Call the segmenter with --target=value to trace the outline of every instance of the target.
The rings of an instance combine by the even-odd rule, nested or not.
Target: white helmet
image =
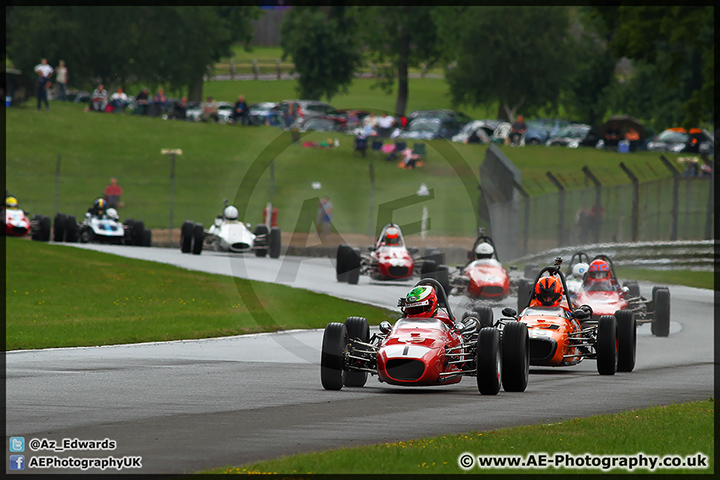
[[[494,252],[493,248],[490,244],[486,242],[482,242],[477,245],[475,249],[476,259],[487,259],[491,258]]]
[[[238,209],[233,206],[228,206],[224,209],[223,216],[228,220],[237,220],[238,218]]]
[[[588,270],[589,266],[587,263],[582,262],[574,265],[572,269],[572,273],[573,277],[579,278],[583,276]]]
[[[113,208],[108,208],[105,213],[108,218],[114,220],[118,220],[119,218],[119,216],[117,210]]]

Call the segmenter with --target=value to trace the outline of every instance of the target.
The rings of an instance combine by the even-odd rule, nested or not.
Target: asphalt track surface
[[[638,328],[637,364],[634,372],[599,377],[593,359],[570,368],[532,368],[527,392],[480,396],[472,376],[458,384],[439,387],[409,388],[388,386],[371,377],[365,387],[326,391],[320,385],[319,365],[322,330],[298,331],[197,340],[115,346],[10,352],[6,355],[7,371],[6,443],[10,436],[44,439],[116,440],[114,451],[34,452],[26,448],[26,462],[38,455],[70,457],[142,456],[142,468],[121,473],[183,473],[335,447],[365,445],[438,435],[559,421],[572,418],[703,399],[714,392],[713,372],[714,300],[712,291],[671,285],[671,335],[666,338],[651,337],[648,324]],[[234,256],[212,252],[196,256],[169,249],[83,245],[91,249],[178,265],[185,268],[281,283],[353,299],[373,298],[376,304],[392,308],[414,282],[379,284],[362,277],[358,286],[337,285],[330,259],[290,257],[277,259]],[[78,472],[64,469],[26,470],[21,473]],[[497,317],[502,306],[515,305],[512,298],[494,308]],[[428,458],[428,461],[457,462],[457,458]],[[652,285],[641,283],[642,294],[648,294]],[[457,316],[463,309],[453,301]]]

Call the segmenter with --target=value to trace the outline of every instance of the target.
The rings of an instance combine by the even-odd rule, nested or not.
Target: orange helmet
[[[436,290],[431,286],[426,285],[413,288],[406,296],[405,303],[405,310],[408,317],[419,317],[423,318],[432,317],[435,313],[438,304]]]
[[[607,262],[600,259],[595,259],[590,265],[588,269],[588,278],[595,281],[602,280],[607,280],[610,275],[610,268]]]
[[[385,233],[385,241],[387,245],[398,245],[400,237],[400,230],[396,227],[393,226],[388,228]]]
[[[535,284],[535,296],[538,302],[543,306],[554,307],[559,305],[562,298],[563,292],[562,284],[558,278],[553,276],[543,277]]]

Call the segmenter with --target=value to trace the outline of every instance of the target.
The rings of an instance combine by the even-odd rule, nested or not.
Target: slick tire
[[[66,219],[65,230],[65,241],[69,243],[77,243],[79,238],[79,230],[76,218],[72,215],[68,215]]]
[[[67,216],[62,213],[57,213],[54,218],[53,227],[53,242],[61,242],[65,241],[65,235],[67,223]]]
[[[192,249],[192,232],[194,223],[190,221],[185,221],[182,225],[181,230],[180,243],[181,253],[190,253]]]
[[[269,249],[269,231],[267,226],[263,224],[260,224],[256,226],[254,233],[255,237],[263,235],[265,236],[265,242],[260,247],[255,249],[255,257],[266,257],[268,253]]]
[[[192,248],[192,253],[195,255],[200,255],[202,251],[204,238],[204,228],[202,224],[196,223],[198,224],[194,224],[192,232],[193,243]]]
[[[340,390],[344,385],[347,373],[344,369],[344,352],[348,342],[348,333],[345,324],[333,322],[327,325],[324,332],[321,354],[321,382],[323,387],[327,390]]]
[[[269,252],[270,258],[279,258],[281,250],[281,230],[277,227],[272,227],[270,231],[269,240]]]
[[[663,337],[669,336],[670,330],[670,293],[668,287],[657,287],[653,289],[653,301],[654,307],[653,320],[651,324],[651,332],[654,336]]]
[[[604,315],[599,318],[598,325],[595,349],[597,358],[597,370],[600,375],[614,375],[617,370],[618,359],[617,338],[617,322],[615,317],[610,315]]]
[[[523,392],[527,387],[529,376],[529,341],[527,325],[522,322],[507,323],[503,329],[502,342],[502,385],[504,390],[508,392]]]
[[[479,331],[476,351],[477,379],[478,390],[483,395],[495,395],[500,391],[501,381],[502,361],[501,356],[498,330],[494,328],[484,328]]]
[[[474,308],[475,315],[479,322],[481,328],[488,327],[492,327],[494,323],[494,316],[492,308],[484,305]]]
[[[623,284],[623,286],[628,288],[628,296],[633,298],[640,297],[641,295],[640,289],[639,285],[637,281],[628,281]]]
[[[348,317],[345,322],[345,325],[349,340],[357,339],[362,342],[369,343],[370,333],[368,321],[363,317]],[[366,384],[368,376],[367,372],[352,371],[348,370],[344,381],[344,385],[350,387],[362,387]]]
[[[632,372],[636,362],[636,355],[637,333],[635,316],[633,311],[627,310],[617,310],[614,315],[617,321],[617,339],[618,359],[617,372]]]

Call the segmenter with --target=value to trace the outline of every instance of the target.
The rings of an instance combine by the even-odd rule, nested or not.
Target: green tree
[[[456,58],[456,66],[446,67],[446,75],[454,105],[499,105],[498,118],[512,120],[521,109],[527,114],[533,114],[542,109],[547,112],[557,111],[559,99],[564,86],[572,69],[570,64],[572,40],[569,34],[569,11],[567,7],[467,7],[461,15],[453,14],[454,18],[444,19],[440,36],[447,39],[446,50]]]
[[[339,92],[346,92],[354,77],[354,73],[362,60],[355,38],[355,25],[352,19],[347,18],[344,6],[334,7],[295,7],[290,10],[284,19],[281,31],[281,46],[283,50],[283,58],[292,57],[296,71],[299,75],[297,89],[300,98],[318,100],[325,96],[329,102]]]
[[[702,122],[714,122],[714,7],[710,5],[684,5],[680,6],[634,7],[625,6],[613,7],[595,7],[595,14],[601,21],[610,38],[610,46],[616,58],[625,57],[655,68],[655,74],[661,78],[669,88],[676,89],[676,95],[683,101],[684,127],[696,126]]]
[[[236,6],[182,7],[137,6],[133,7],[98,6],[86,7],[15,7],[8,11],[8,36],[7,53],[17,67],[29,73],[42,57],[55,66],[60,58],[65,60],[71,73],[71,85],[85,89],[101,81],[106,85],[124,85],[128,82],[143,82],[153,86],[166,85],[177,91],[188,88],[191,99],[201,100],[203,77],[216,61],[231,54],[231,46],[237,42],[244,42],[247,48],[252,37],[252,20],[262,14],[257,7]]]
[[[409,93],[408,76],[408,68],[419,67],[423,64],[431,66],[439,59],[442,51],[436,28],[435,16],[439,7],[409,6],[380,6],[356,7],[355,13],[358,20],[360,38],[370,61],[382,67],[378,69],[378,86],[391,92],[396,80],[398,88],[395,115],[405,115]]]

